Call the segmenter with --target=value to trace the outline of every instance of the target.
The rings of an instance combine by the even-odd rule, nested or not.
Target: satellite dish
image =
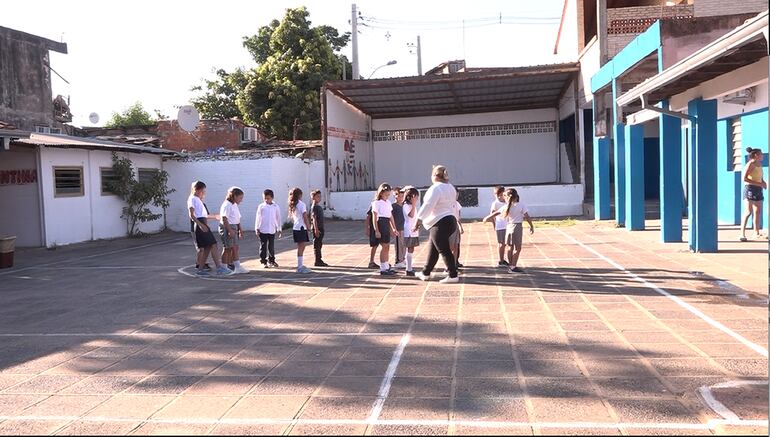
[[[99,116],[96,112],[92,112],[89,116],[89,121],[93,124],[97,124],[99,121]]]
[[[181,129],[187,132],[191,132],[195,130],[200,121],[200,117],[198,112],[193,106],[189,105],[184,106],[180,107],[177,120],[179,125]]]

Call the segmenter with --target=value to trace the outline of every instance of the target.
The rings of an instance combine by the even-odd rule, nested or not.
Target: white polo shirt
[[[222,204],[220,208],[220,215],[222,219],[226,217],[230,225],[236,225],[240,224],[241,218],[241,214],[237,203],[232,203],[226,199]]]
[[[292,214],[292,218],[294,223],[293,226],[293,230],[302,230],[305,226],[303,215],[307,212],[307,207],[303,201],[299,200],[297,204],[295,209]]]
[[[259,205],[257,210],[255,227],[260,233],[269,234],[276,234],[281,228],[281,223],[280,208],[276,203],[268,204],[264,202]]]
[[[205,207],[201,199],[194,195],[190,195],[187,202],[188,210],[193,207],[194,211],[195,218],[204,218],[208,215]]]
[[[380,199],[375,201],[371,204],[373,212],[377,214],[378,218],[390,218],[392,215],[392,204],[388,201]]]

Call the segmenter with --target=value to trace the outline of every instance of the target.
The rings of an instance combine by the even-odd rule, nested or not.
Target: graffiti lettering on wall
[[[354,130],[334,127],[329,126],[327,130],[330,139],[328,161],[327,160],[329,178],[328,182],[330,189],[338,191],[363,190],[371,189],[370,173],[366,164],[370,162],[372,151],[368,133]]]
[[[20,185],[36,183],[37,181],[37,169],[24,169],[22,170],[0,170],[0,185]]]

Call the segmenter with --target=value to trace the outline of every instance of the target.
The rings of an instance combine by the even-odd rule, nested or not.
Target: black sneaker
[[[231,270],[235,270],[235,268],[234,264],[228,264],[227,267]]]
[[[500,260],[498,264],[498,267],[508,267],[509,265],[508,261]]]
[[[369,269],[379,269],[380,267],[379,265],[373,262],[370,262],[368,266]]]
[[[266,265],[272,268],[278,268],[279,266],[275,261],[271,261]]]
[[[523,273],[524,271],[524,270],[518,267],[513,267],[509,269],[511,273]]]
[[[397,272],[393,270],[389,269],[390,270],[380,271],[380,275],[386,276],[390,276],[397,275]]]
[[[405,274],[407,276],[413,277],[415,276],[415,272],[413,271],[406,271]]]
[[[206,262],[201,270],[208,271],[212,270],[211,269],[210,265],[207,263]],[[196,268],[197,270],[198,266],[196,263]]]
[[[316,261],[314,264],[315,267],[329,267],[329,265],[321,260],[322,261]]]
[[[466,267],[462,264],[458,262],[457,264],[457,268],[463,268]]]

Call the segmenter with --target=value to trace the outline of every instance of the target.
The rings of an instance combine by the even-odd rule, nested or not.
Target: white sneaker
[[[415,273],[415,277],[416,277],[422,281],[426,281],[430,280],[430,276],[426,276],[422,271],[418,271]]]
[[[304,266],[297,268],[297,273],[303,274],[307,274],[312,273],[312,270],[305,266]]]
[[[250,270],[245,268],[245,267],[240,266],[236,266],[235,270],[234,271],[235,274],[246,274],[250,272]]]
[[[448,276],[438,282],[443,283],[458,283],[459,281],[459,276],[454,277],[450,277]]]
[[[406,268],[406,264],[403,262],[401,262],[394,265],[393,268],[404,269]]]

